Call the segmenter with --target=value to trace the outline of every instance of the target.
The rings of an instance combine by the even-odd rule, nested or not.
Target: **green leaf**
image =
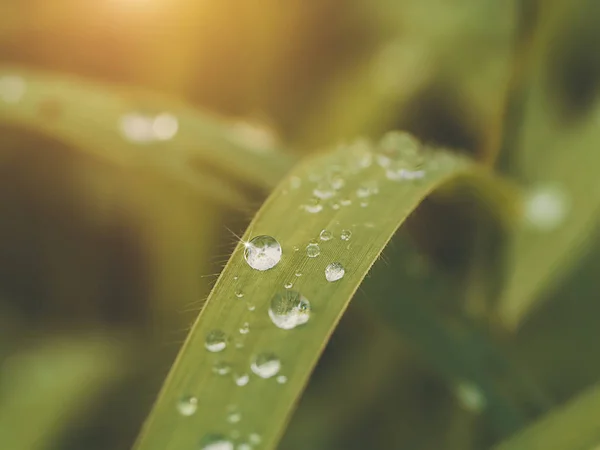
[[[138,450],[195,448],[215,436],[240,443],[249,440],[253,433],[260,436],[262,448],[274,448],[324,346],[348,303],[392,236],[404,220],[430,191],[460,175],[477,177],[477,169],[466,160],[447,152],[424,150],[423,178],[413,171],[404,172],[419,179],[391,181],[376,161],[385,162],[382,146],[377,147],[375,156],[370,145],[359,140],[355,145],[311,159],[300,165],[273,193],[255,217],[241,241],[246,243],[256,236],[272,236],[281,244],[283,255],[279,264],[267,271],[253,270],[244,259],[245,243],[238,246],[220,277],[178,357],[137,443]],[[273,297],[287,291],[283,286],[293,282],[293,289],[309,300],[311,306],[310,321],[294,329],[286,330],[276,327],[269,317],[268,310]],[[275,355],[282,366],[278,374],[286,377],[285,383],[259,377],[250,370],[254,358],[267,353]],[[414,147],[404,134],[394,134],[385,142],[386,150],[406,155],[400,161],[410,161]],[[224,350],[212,353],[205,348],[206,337],[215,330],[225,334],[229,343]],[[333,282],[326,281],[326,266],[337,261],[346,269],[343,278]],[[198,412],[189,416],[178,414],[178,403],[191,397],[197,398]],[[320,247],[320,255],[308,258],[307,245],[312,241]],[[251,376],[246,386],[236,386],[233,378],[247,374]],[[233,424],[226,421],[230,411],[240,413],[241,422]],[[315,192],[323,198],[333,194],[332,198],[313,204]],[[329,241],[319,237],[324,230],[333,236]]]
[[[526,190],[523,206],[523,218],[511,234],[506,251],[505,282],[498,303],[498,310],[504,324],[511,328],[517,327],[541,300],[549,297],[545,294],[566,276],[575,262],[581,257],[597,227],[600,210],[600,186],[597,182],[598,156],[595,148],[600,139],[598,120],[600,106],[591,92],[580,91],[594,86],[577,79],[578,74],[585,73],[592,77],[600,68],[600,61],[581,52],[599,37],[593,17],[597,17],[597,3],[581,0],[570,3],[558,2],[557,7],[551,8],[537,39],[535,55],[540,55],[515,95],[523,95],[522,121],[507,129],[505,139],[513,148],[504,148],[505,154],[499,156],[505,171],[525,186]]]
[[[600,386],[596,385],[565,405],[552,411],[536,423],[514,437],[496,447],[494,450],[595,450],[600,443],[600,423],[597,418],[600,410]]]
[[[2,67],[0,71],[0,123],[18,126],[48,135],[98,158],[127,167],[153,167],[187,183],[212,200],[232,205],[242,205],[246,196],[241,188],[227,181],[228,176],[257,188],[272,188],[292,165],[294,158],[274,147],[265,132],[246,123],[228,124],[179,101],[163,97],[153,92],[86,81],[75,77],[41,72],[12,67]]]
[[[17,450],[27,450],[44,449],[55,434],[61,430],[73,417],[91,403],[107,384],[122,372],[123,359],[122,350],[115,347],[114,343],[96,338],[88,338],[79,336],[76,340],[72,338],[54,338],[49,342],[37,348],[8,357],[2,364],[2,373],[0,377],[0,389],[2,401],[0,405],[0,443],[2,447]]]

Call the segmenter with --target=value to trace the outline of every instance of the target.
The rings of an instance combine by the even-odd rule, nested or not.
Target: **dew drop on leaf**
[[[279,328],[287,330],[292,329],[307,322],[310,317],[310,304],[308,300],[297,291],[288,290],[275,294],[272,298],[268,312],[269,316],[274,324]]]
[[[187,396],[179,400],[177,404],[177,409],[179,413],[183,416],[192,416],[197,411],[198,403],[197,398],[192,396]]]
[[[276,381],[280,384],[285,384],[287,381],[287,377],[284,375],[279,375],[278,377],[277,375]]]
[[[204,437],[201,442],[200,450],[234,450],[234,445],[232,441],[231,441],[223,435],[219,434],[209,434]]]
[[[233,411],[229,413],[227,417],[227,421],[232,424],[239,423],[241,420],[241,413],[240,413],[237,411]]]
[[[244,334],[244,335],[249,333],[250,331],[249,323],[247,322],[245,322],[240,328],[239,330],[240,334]]]
[[[275,354],[271,353],[261,353],[255,357],[251,364],[251,369],[253,373],[260,377],[265,379],[270,378],[274,376],[278,373],[281,368],[281,363],[279,359]]]
[[[568,198],[564,190],[557,186],[551,185],[535,187],[526,194],[524,201],[524,219],[530,227],[543,231],[549,231],[555,229],[561,225],[565,219],[567,215],[569,205]]]
[[[306,252],[308,257],[313,258],[317,258],[320,254],[320,248],[318,244],[314,243],[309,243],[306,248]]]
[[[344,241],[348,241],[350,240],[352,236],[352,232],[349,230],[345,229],[341,231],[340,238],[340,239]]]
[[[244,293],[240,290],[236,290],[235,295],[238,298],[242,298],[244,297]]]
[[[247,385],[249,381],[249,375],[247,374],[238,374],[240,375],[235,376],[234,380],[236,385],[241,387]]]
[[[216,362],[213,367],[213,372],[219,375],[226,375],[230,373],[231,371],[231,367],[228,363],[224,362]]]
[[[325,276],[328,282],[334,282],[339,280],[344,277],[345,273],[345,269],[340,262],[333,262],[328,265],[325,270]]]
[[[328,241],[332,239],[333,238],[333,234],[329,231],[324,229],[324,230],[321,231],[320,236],[320,240],[324,241]]]
[[[304,206],[304,210],[307,212],[312,213],[312,214],[321,212],[323,208],[323,206],[320,199],[316,197],[310,199],[309,200]]]
[[[211,352],[219,352],[225,349],[227,345],[227,336],[223,331],[219,330],[211,330],[207,335],[205,341],[205,348]]]
[[[245,248],[244,255],[245,259],[249,266],[256,270],[265,271],[274,267],[280,262],[282,255],[282,248],[278,241],[273,237],[265,235],[261,235],[253,238],[249,242],[244,244]]]

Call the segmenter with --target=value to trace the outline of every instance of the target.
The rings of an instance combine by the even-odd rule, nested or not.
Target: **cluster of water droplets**
[[[128,140],[137,143],[146,143],[171,140],[175,137],[179,129],[179,122],[176,116],[168,112],[161,112],[157,114],[151,114],[136,112],[130,112],[120,117],[119,123],[119,127],[124,137]]]

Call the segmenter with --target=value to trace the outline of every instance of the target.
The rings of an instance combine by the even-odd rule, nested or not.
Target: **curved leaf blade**
[[[427,155],[423,178],[418,180],[389,181],[381,167],[374,163],[363,169],[359,165],[374,157],[371,150],[365,151],[363,142],[354,146],[308,160],[293,171],[290,177],[277,188],[258,213],[243,238],[243,243],[258,235],[271,235],[279,241],[283,250],[282,261],[270,271],[262,272],[251,269],[244,259],[244,244],[238,246],[220,277],[176,361],[136,446],[137,450],[197,448],[205,436],[218,435],[239,443],[249,440],[252,434],[260,435],[262,448],[274,448],[324,346],[351,298],[392,235],[421,200],[441,184],[462,174],[474,173],[473,167],[466,159],[443,152],[432,152]],[[312,307],[311,318],[305,325],[291,330],[278,329],[269,319],[268,310],[272,296],[285,290],[284,285],[291,282],[294,288],[310,301]],[[311,213],[301,206],[310,202],[319,181],[332,174],[342,178],[344,185],[332,199],[323,201],[321,212]],[[263,379],[253,374],[250,367],[254,356],[271,351],[281,362],[280,374],[288,379],[281,385],[274,379]],[[229,343],[223,352],[211,353],[205,349],[205,337],[216,328],[228,335]],[[177,402],[190,396],[197,398],[198,412],[183,418],[177,411]],[[345,277],[335,282],[327,282],[324,269],[332,262],[340,262],[345,268]],[[318,257],[308,258],[305,248],[310,241],[318,242],[321,252]],[[231,408],[240,413],[241,422],[229,424],[226,417]],[[249,384],[236,387],[233,376],[250,374]],[[330,240],[320,240],[321,230],[330,231],[334,237]],[[348,241],[340,238],[345,229],[353,234]],[[245,335],[238,332],[247,323],[250,331]],[[365,189],[370,190],[372,195],[365,197]]]

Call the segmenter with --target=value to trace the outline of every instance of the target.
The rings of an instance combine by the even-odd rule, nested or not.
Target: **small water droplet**
[[[485,396],[481,389],[476,384],[469,382],[459,382],[454,387],[454,392],[460,403],[467,410],[476,413],[480,413],[487,407],[487,401]]]
[[[257,445],[261,443],[262,441],[262,440],[261,436],[257,433],[252,433],[249,435],[249,439],[252,444]]]
[[[270,378],[274,376],[278,373],[281,368],[281,362],[275,354],[271,353],[261,353],[255,357],[251,364],[251,369],[253,373],[260,377],[265,379]]]
[[[293,286],[293,282],[287,282],[284,284],[284,288],[287,289],[291,289]]]
[[[321,181],[313,191],[313,193],[317,198],[322,199],[327,199],[331,198],[336,195],[335,189],[331,185],[329,181]]]
[[[256,308],[254,304],[250,304],[250,302],[247,306],[248,311],[252,311],[251,312],[255,310],[255,308]]]
[[[280,262],[282,255],[282,250],[278,241],[273,237],[265,235],[261,235],[253,238],[247,243],[245,245],[244,257],[249,266],[256,270],[263,271],[268,270],[274,267]]]
[[[244,297],[244,293],[240,290],[238,290],[235,292],[235,296],[238,298],[242,298]]]
[[[331,187],[335,190],[339,190],[343,188],[345,184],[345,180],[340,176],[333,176],[330,180]]]
[[[25,81],[22,77],[14,75],[6,75],[1,77],[0,78],[0,99],[6,103],[13,104],[20,102],[26,91],[26,85]]]
[[[410,170],[400,165],[399,166],[386,169],[386,178],[392,181],[413,181],[423,179],[425,176],[425,171],[421,170]]]
[[[338,203],[333,203],[331,206],[333,210],[339,210],[340,208],[340,204]]]
[[[238,386],[244,386],[248,384],[249,380],[250,379],[248,374],[240,374],[235,377],[235,384]]]
[[[221,434],[209,434],[204,437],[201,442],[201,450],[234,450],[234,444],[227,438]]]
[[[566,218],[569,207],[568,198],[565,191],[556,185],[537,186],[526,194],[524,201],[524,220],[530,226],[539,230],[548,231],[555,229],[561,225]]]
[[[351,230],[343,229],[340,235],[340,239],[344,241],[348,241],[351,239],[352,235],[352,234]]]
[[[317,258],[320,254],[320,248],[318,244],[314,243],[309,243],[306,248],[306,252],[308,257],[313,258]]]
[[[239,330],[240,333],[246,335],[244,334],[248,334],[250,331],[249,323],[247,322],[245,322]]]
[[[304,206],[303,205],[305,211],[311,213],[318,213],[322,211],[323,207],[319,198],[315,197],[310,199],[309,200]]]
[[[302,277],[303,275],[303,273],[299,271],[298,270],[295,274],[296,277]]]
[[[238,342],[235,343],[235,348],[238,349],[242,349],[244,346],[243,342],[238,341]]]
[[[339,280],[344,277],[345,273],[345,269],[340,262],[333,262],[326,267],[325,272],[325,276],[328,282],[334,282]]]
[[[227,345],[227,337],[225,333],[220,330],[216,329],[209,332],[206,337],[205,344],[205,348],[211,352],[219,352],[225,349]]]
[[[301,187],[302,181],[300,177],[296,176],[292,176],[290,179],[290,187],[293,189],[297,189]]]
[[[287,383],[288,378],[284,375],[281,375],[277,376],[276,380],[279,384],[283,384]]]
[[[237,411],[233,411],[229,413],[227,417],[227,421],[232,424],[238,423],[240,422],[242,417],[241,415],[242,414]]]
[[[340,204],[343,206],[348,206],[352,204],[352,201],[349,199],[345,198],[340,201]]]
[[[213,366],[213,372],[219,375],[226,375],[230,373],[231,371],[231,367],[228,363],[224,362],[220,361],[222,362],[216,362]]]
[[[364,208],[368,207],[369,205],[370,204],[366,201],[362,201],[360,204],[361,207]]]
[[[333,234],[329,231],[324,229],[324,230],[321,231],[320,236],[320,240],[324,241],[328,241],[332,239],[333,238]]]
[[[181,399],[177,404],[177,409],[181,415],[186,416],[192,416],[197,410],[198,405],[198,401],[196,397],[188,396]]]
[[[298,252],[300,249],[300,247],[298,246],[293,246],[293,250],[294,252]]]
[[[379,193],[379,187],[376,181],[372,181],[370,182],[364,182],[357,188],[356,193],[357,197],[364,199]]]
[[[239,278],[239,276],[234,276],[233,279],[235,281],[237,281]]]
[[[272,298],[268,312],[269,316],[274,324],[281,329],[289,330],[306,323],[310,317],[310,304],[308,300],[297,291],[289,290],[275,294]]]
[[[176,135],[178,131],[179,126],[178,119],[172,114],[164,112],[160,114],[155,117],[152,123],[152,128],[154,136],[156,139],[164,141],[172,139]]]

